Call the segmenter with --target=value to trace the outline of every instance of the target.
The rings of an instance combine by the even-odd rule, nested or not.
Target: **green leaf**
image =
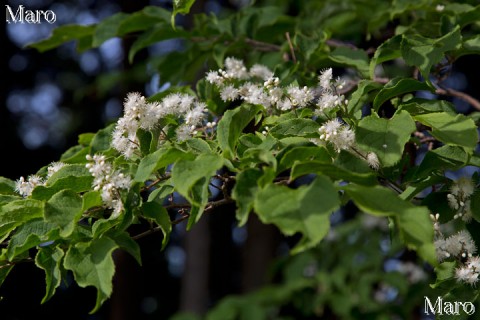
[[[278,139],[291,136],[302,136],[311,137],[318,136],[318,130],[321,126],[313,120],[309,119],[300,119],[296,118],[284,121],[273,127],[269,132],[273,136]]]
[[[86,26],[82,25],[65,25],[53,29],[52,35],[48,38],[32,44],[29,44],[28,46],[36,49],[41,52],[43,52],[57,47],[66,42],[74,40],[91,42],[91,38],[93,34],[95,29],[95,25],[90,25]]]
[[[188,229],[199,220],[208,201],[208,188],[211,177],[223,166],[224,160],[219,156],[215,154],[202,154],[193,160],[180,160],[173,165],[172,174],[172,181],[176,191],[186,198],[191,203],[192,207],[189,220]]]
[[[132,63],[135,56],[140,50],[158,42],[169,39],[176,38],[184,38],[189,34],[183,30],[177,29],[172,29],[168,24],[164,23],[159,23],[149,30],[139,36],[137,40],[133,43],[129,51],[128,56],[129,62]]]
[[[355,49],[344,46],[341,46],[334,49],[330,56],[329,56],[331,60],[340,64],[343,66],[348,66],[356,68],[360,73],[363,77],[368,78],[369,76],[369,59],[367,53],[363,50],[359,49]]]
[[[430,113],[437,112],[444,112],[452,114],[457,114],[454,105],[447,101],[443,100],[430,100],[418,98],[413,98],[399,105],[398,110],[404,110],[410,113],[412,116],[415,115]]]
[[[89,152],[90,147],[86,147],[79,145],[70,148],[62,154],[59,160],[62,162],[69,164],[80,163],[86,163],[86,156]]]
[[[454,53],[455,59],[457,59],[465,55],[479,54],[480,52],[480,35],[476,35],[471,37],[463,39],[462,47]]]
[[[82,195],[82,212],[84,212],[89,209],[94,207],[98,207],[103,205],[103,201],[101,197],[101,195],[99,191],[88,191]]]
[[[318,161],[307,161],[305,162],[296,162],[293,167],[291,172],[290,179],[293,180],[301,176],[312,174],[322,174],[327,176],[335,180],[352,182],[364,185],[373,185],[377,183],[376,175],[372,172],[364,173],[358,173],[352,170],[345,169],[337,165]]]
[[[329,179],[323,176],[317,176],[311,184],[307,186],[302,186],[297,189],[291,189],[285,186],[271,184],[257,193],[255,198],[254,207],[262,222],[275,224],[286,235],[292,235],[298,232],[302,234],[303,238],[291,252],[297,253],[314,246],[318,244],[328,232],[330,227],[329,218],[330,214],[339,207],[340,203],[339,197],[337,192]]]
[[[361,80],[358,84],[357,89],[352,94],[347,106],[350,115],[354,115],[356,112],[360,111],[369,98],[369,93],[380,89],[383,86],[379,83],[374,81],[368,80]]]
[[[443,142],[450,145],[455,145],[464,147],[472,151],[476,146],[478,142],[478,135],[477,128],[474,121],[470,118],[461,114],[454,115],[444,112],[439,112],[435,113],[417,115],[413,118],[432,129],[431,133],[434,137]]]
[[[417,180],[428,176],[438,171],[443,171],[447,169],[451,169],[453,170],[458,169],[467,164],[469,157],[467,153],[463,148],[454,146],[450,146],[446,145],[441,147],[434,150],[428,151],[420,164],[415,172],[414,176]]]
[[[13,269],[14,265],[9,263],[3,264],[3,261],[0,261],[0,286],[1,286],[12,269]]]
[[[70,189],[76,192],[85,192],[92,189],[93,177],[84,164],[74,164],[70,165],[66,165],[48,179],[45,186],[37,186],[32,193],[32,198],[40,200],[47,200],[60,190]]]
[[[111,237],[120,248],[124,250],[128,253],[133,257],[134,257],[137,262],[140,266],[142,265],[141,258],[141,254],[140,247],[136,241],[130,236],[128,232],[123,231],[121,232],[116,231],[108,235],[112,236]]]
[[[15,182],[9,179],[4,177],[0,177],[0,195],[15,195],[17,194],[15,191]]]
[[[388,167],[397,163],[402,157],[404,147],[410,138],[411,133],[416,130],[415,123],[409,114],[404,111],[399,111],[390,119],[379,118],[376,114],[363,118],[358,124],[356,134],[358,146],[366,151],[372,151],[376,153],[383,167]]]
[[[315,160],[321,162],[327,163],[331,163],[331,157],[326,149],[327,148],[316,146],[300,146],[291,148],[282,155],[277,169],[277,173],[280,173],[287,169],[291,168],[297,162],[303,162]]]
[[[112,124],[103,129],[99,130],[95,135],[91,143],[90,150],[90,154],[93,154],[110,149],[111,145],[111,141],[112,133],[114,129],[116,124],[112,122]]]
[[[232,110],[227,110],[218,124],[217,129],[217,139],[220,147],[223,151],[224,158],[230,159],[234,157],[236,144],[240,135],[247,125],[254,119],[256,114],[263,108],[257,105],[249,105],[243,104],[243,105]]]
[[[23,199],[21,200],[17,200],[6,204],[0,207],[0,239],[3,240],[13,229],[22,224],[30,220],[37,218],[42,218],[44,210],[44,202],[32,199]]]
[[[232,197],[236,202],[237,207],[236,212],[236,218],[239,222],[239,226],[243,225],[247,222],[249,213],[253,208],[253,203],[257,192],[259,188],[257,182],[260,178],[262,176],[262,172],[258,169],[254,168],[250,168],[243,171],[239,173],[236,177],[236,182],[234,187],[232,191]]]
[[[102,237],[88,242],[83,242],[77,243],[69,248],[65,256],[64,265],[65,269],[73,271],[75,280],[80,287],[94,286],[97,290],[97,297],[95,307],[90,313],[95,313],[100,307],[106,299],[108,299],[112,292],[112,281],[115,269],[112,253],[118,246],[112,239],[106,237]]]
[[[145,6],[142,10],[132,13],[128,18],[121,22],[120,26],[118,28],[118,35],[123,35],[134,32],[139,31],[154,29],[154,27],[157,23],[161,23],[168,22],[170,15],[169,11],[158,6]]]
[[[344,187],[346,192],[360,209],[365,212],[373,215],[385,217],[393,217],[401,236],[407,247],[417,251],[422,258],[433,265],[437,265],[437,260],[433,243],[433,230],[432,223],[429,217],[430,211],[425,207],[416,206],[399,198],[392,190],[379,186],[370,187],[351,184]]]
[[[185,15],[189,13],[190,11],[191,6],[195,3],[195,0],[173,0],[173,10],[171,18],[171,22],[172,28],[175,28],[175,16],[180,13],[180,14]]]
[[[373,108],[377,111],[383,103],[395,97],[402,95],[406,93],[418,91],[423,90],[432,90],[426,83],[420,82],[414,79],[408,78],[403,78],[397,77],[388,82],[384,87],[377,95],[374,100],[373,104]]]
[[[48,246],[40,248],[35,258],[35,263],[37,266],[45,271],[46,279],[46,292],[41,302],[42,304],[49,300],[54,294],[57,288],[61,282],[61,263],[64,256],[63,250],[58,246]]]
[[[44,215],[46,221],[60,227],[60,235],[63,237],[68,237],[73,231],[83,212],[82,209],[82,198],[74,191],[67,189],[59,192],[52,196],[52,198],[47,201],[45,205],[45,211]]]
[[[370,63],[369,70],[369,74],[371,79],[373,79],[375,75],[375,68],[378,64],[395,59],[401,57],[400,47],[402,38],[402,35],[397,35],[387,40],[378,47]]]
[[[172,230],[172,226],[171,221],[169,215],[167,211],[163,206],[156,202],[147,202],[142,205],[142,211],[144,216],[149,219],[153,220],[158,226],[161,230],[163,234],[162,247],[162,251],[168,243],[170,234]]]
[[[190,160],[195,157],[191,153],[187,153],[176,148],[169,147],[171,148],[162,148],[144,157],[141,161],[139,165],[135,176],[134,181],[139,182],[144,182],[149,179],[154,172],[159,169],[165,168],[169,165],[174,163],[179,160],[183,160],[186,159]]]
[[[8,260],[12,261],[14,257],[44,242],[51,241],[58,238],[58,230],[56,230],[56,225],[37,218],[26,222],[19,227],[11,238],[7,248],[7,256]]]
[[[161,202],[163,200],[168,196],[172,194],[174,190],[174,187],[169,184],[170,182],[171,181],[167,180],[163,182],[164,184],[157,185],[155,189],[150,193],[148,198],[148,202],[159,201]]]
[[[0,206],[1,206],[5,204],[16,200],[19,200],[24,199],[19,195],[4,195],[0,194]]]
[[[92,43],[92,47],[97,47],[106,41],[117,36],[118,34],[118,28],[123,21],[130,17],[130,15],[122,12],[120,12],[106,18],[99,23],[96,28],[93,36]]]
[[[185,144],[188,148],[190,150],[197,154],[206,153],[212,153],[212,149],[209,144],[205,140],[197,138],[193,138],[185,140]]]
[[[437,39],[431,39],[423,37],[417,34],[412,36],[408,36],[404,35],[401,44],[401,53],[407,65],[418,67],[425,80],[430,83],[429,76],[430,71],[433,66],[441,62],[446,52],[461,48],[462,38],[459,25],[447,34]]]
[[[78,139],[78,144],[81,146],[86,146],[90,145],[90,144],[93,139],[95,135],[94,133],[81,133],[83,134],[79,134]]]

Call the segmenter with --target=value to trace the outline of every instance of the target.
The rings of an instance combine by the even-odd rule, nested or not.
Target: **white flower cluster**
[[[434,224],[435,238],[434,244],[435,246],[437,258],[440,262],[447,259],[454,258],[461,264],[455,269],[455,278],[459,281],[472,285],[476,284],[479,279],[480,271],[480,257],[474,255],[477,251],[476,245],[469,232],[465,230],[462,230],[451,236],[446,238],[441,231],[441,226],[439,222],[439,213],[435,215],[431,214],[430,217]]]
[[[475,243],[472,238],[468,231],[462,230],[457,233],[445,239],[443,236],[437,238],[434,243],[436,250],[437,258],[441,261],[452,257],[460,260],[472,257],[477,250]]]
[[[323,71],[322,72],[319,77],[319,84],[322,91],[322,95],[320,97],[317,102],[317,109],[315,110],[316,114],[324,113],[333,109],[345,103],[345,104],[349,101],[346,101],[343,95],[338,95],[337,92],[338,89],[343,89],[344,83],[338,79],[335,83],[333,80],[332,69],[330,68]]]
[[[376,153],[374,152],[365,152],[355,147],[355,133],[349,126],[341,122],[339,119],[336,118],[325,122],[318,130],[319,132],[319,139],[311,139],[312,142],[318,145],[323,145],[326,143],[332,144],[335,150],[339,153],[343,150],[349,151],[356,156],[366,161],[372,169],[377,170],[380,168],[380,162]]]
[[[86,167],[94,178],[93,187],[95,191],[100,191],[102,199],[107,208],[113,209],[112,217],[118,217],[124,208],[119,191],[121,189],[129,189],[133,180],[119,171],[114,169],[112,164],[106,161],[105,156],[97,154],[93,156],[87,154],[86,158],[89,162]]]
[[[237,99],[241,99],[249,103],[262,105],[267,109],[275,108],[282,111],[287,111],[297,107],[306,107],[312,104],[315,100],[315,91],[305,86],[301,87],[293,84],[286,87],[281,87],[279,78],[275,77],[272,71],[265,66],[257,64],[253,66],[250,70],[246,68],[243,61],[229,57],[225,59],[225,70],[210,71],[207,73],[206,80],[211,83],[216,85],[220,90],[220,95],[223,101],[232,101]],[[335,84],[332,80],[332,69],[327,69],[320,74],[319,81],[321,95],[317,100],[315,113],[321,113],[341,105],[344,101],[344,97],[336,94],[336,89],[342,86],[339,84]]]
[[[124,103],[124,115],[118,120],[112,136],[112,146],[127,158],[131,158],[135,152],[139,147],[139,141],[137,135],[138,128],[149,130],[156,127],[161,119],[168,115],[174,115],[185,120],[177,129],[177,136],[178,140],[183,141],[193,134],[198,124],[202,122],[206,109],[206,105],[197,101],[194,97],[187,94],[176,93],[168,95],[160,102],[148,103],[145,98],[138,93],[129,93]]]
[[[32,193],[34,188],[39,185],[45,185],[45,180],[41,177],[37,175],[29,175],[26,181],[23,176],[18,179],[15,184],[15,191],[24,197],[30,196]]]
[[[43,186],[47,184],[47,180],[55,173],[61,169],[66,164],[61,162],[53,162],[48,166],[47,171],[47,175],[45,179],[38,175],[32,175],[28,176],[27,181],[23,176],[18,179],[15,184],[15,191],[24,197],[27,197],[31,195],[35,187],[41,185]]]
[[[476,256],[474,257],[470,257],[463,266],[460,267],[456,269],[455,273],[455,277],[456,277],[458,281],[460,281],[473,285],[479,280],[480,270],[480,257]]]
[[[337,152],[339,152],[342,150],[348,150],[355,145],[355,132],[346,125],[336,118],[326,122],[318,129],[320,136],[320,140],[331,143]]]
[[[460,218],[466,222],[470,221],[472,217],[471,213],[470,204],[470,198],[474,191],[475,187],[471,179],[466,177],[461,177],[451,185],[450,192],[447,196],[449,206],[456,211],[454,219]]]

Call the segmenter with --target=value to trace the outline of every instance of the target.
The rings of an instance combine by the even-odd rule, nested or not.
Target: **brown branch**
[[[469,95],[463,92],[458,91],[450,88],[437,88],[435,92],[436,94],[456,97],[465,101],[475,108],[476,109],[480,111],[480,101]]]
[[[279,51],[281,50],[281,46],[269,43],[259,41],[248,38],[244,39],[245,43],[251,46],[260,51],[269,52],[274,52]]]
[[[294,49],[290,36],[289,32],[287,31],[285,34],[287,41],[289,45],[290,50],[293,62],[294,62],[296,65],[297,61],[295,54]]]
[[[143,191],[148,190],[152,188],[161,182],[167,180],[169,177],[170,179],[170,173],[169,175],[168,173],[163,176],[159,178],[152,183],[147,186],[144,186],[141,191]]]
[[[350,43],[349,43],[334,39],[327,39],[325,43],[330,46],[333,47],[347,47],[351,49],[358,50],[358,48],[354,45]]]
[[[217,207],[234,202],[234,200],[230,199],[221,199],[221,200],[209,202],[205,208],[204,213],[208,213]],[[163,229],[159,226],[148,230],[139,234],[132,236],[132,240],[137,240],[144,237],[160,231]],[[184,213],[181,217],[175,220],[171,221],[171,225],[176,225],[182,222],[190,217],[189,213]],[[173,208],[188,208],[192,206],[189,204],[173,204],[165,207],[166,209]]]
[[[34,259],[30,257],[27,258],[15,261],[7,262],[6,264],[2,265],[0,265],[0,269],[5,268],[12,267],[10,266],[15,266],[16,264],[28,262],[34,262]]]

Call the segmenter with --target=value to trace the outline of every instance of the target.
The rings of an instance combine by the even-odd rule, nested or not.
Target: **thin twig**
[[[334,39],[327,39],[325,43],[330,46],[333,47],[347,47],[351,49],[358,50],[358,48],[354,45],[350,43],[349,43]]]
[[[281,46],[269,43],[259,41],[248,38],[244,39],[245,43],[259,50],[259,51],[272,52],[280,51],[281,50]]]
[[[293,62],[296,64],[297,62],[295,54],[294,49],[290,36],[289,32],[288,31],[285,33],[286,39],[287,37],[287,42],[288,42],[292,58]]]
[[[166,180],[170,178],[170,174],[166,173],[165,175],[159,178],[147,186],[144,186],[142,189],[142,191],[148,190],[152,188],[161,182]]]
[[[207,204],[205,208],[204,212],[207,213],[211,211],[215,208],[226,204],[232,203],[234,201],[231,199],[222,199],[217,201],[213,201]],[[144,237],[160,231],[163,229],[159,226],[156,227],[148,230],[139,234],[132,236],[132,240],[137,240]],[[170,222],[172,225],[176,225],[182,222],[190,217],[189,213],[185,213],[179,218]],[[187,208],[192,206],[188,204],[181,205],[177,205],[173,204],[175,205],[170,205],[165,207],[166,209],[175,207],[178,208]]]
[[[437,88],[435,92],[440,95],[444,95],[456,97],[465,101],[468,103],[476,109],[480,111],[480,101],[469,95],[463,92],[458,91],[450,88]]]

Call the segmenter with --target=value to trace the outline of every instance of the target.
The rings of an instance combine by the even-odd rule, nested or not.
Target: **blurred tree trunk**
[[[278,231],[274,226],[262,224],[256,215],[250,214],[247,226],[247,232],[248,236],[244,246],[243,255],[242,292],[249,292],[259,288],[266,283],[267,280],[268,270],[274,258],[275,258],[280,239]]]
[[[115,274],[113,281],[113,291],[110,302],[110,311],[109,318],[112,320],[123,320],[138,319],[140,308],[139,308],[142,297],[142,290],[139,285],[141,282],[141,270],[134,258],[124,251],[116,250],[113,255],[116,267]]]
[[[210,244],[209,215],[204,215],[197,224],[194,225],[190,231],[186,232],[184,240],[184,247],[186,254],[186,261],[184,270],[184,274],[182,278],[180,300],[180,311],[202,315],[207,311],[209,299],[209,270]]]

